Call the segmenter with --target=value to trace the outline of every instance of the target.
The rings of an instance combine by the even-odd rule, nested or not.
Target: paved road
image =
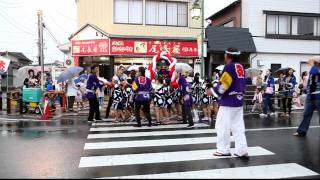
[[[194,129],[186,129],[185,125],[175,124],[164,126],[135,128],[130,125],[114,125],[107,120],[97,123],[87,124],[84,117],[78,116],[65,118],[60,120],[46,122],[34,121],[18,121],[0,123],[1,132],[0,141],[0,161],[0,177],[4,178],[122,178],[132,177],[139,178],[237,178],[320,178],[320,135],[319,116],[314,117],[308,137],[300,138],[292,136],[301,118],[301,114],[297,113],[292,120],[277,118],[269,118],[261,119],[257,116],[245,116],[250,157],[250,160],[242,160],[234,157],[224,158],[216,158],[212,156],[215,148],[216,137],[215,130],[204,124],[198,123]]]

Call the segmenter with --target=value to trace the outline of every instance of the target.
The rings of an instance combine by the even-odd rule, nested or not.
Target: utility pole
[[[38,54],[39,66],[41,66],[41,80],[40,85],[41,83],[41,88],[43,91],[44,79],[44,52],[43,33],[43,14],[42,10],[40,10],[37,12],[38,20]]]
[[[9,69],[8,67],[7,72],[6,83],[7,89],[6,89],[8,94],[9,90]],[[9,59],[9,55],[7,50],[6,53],[6,58]],[[10,65],[9,64],[9,66],[10,66]]]
[[[201,0],[201,11],[202,9],[201,18],[201,75],[204,79],[205,75],[205,65],[204,50],[204,44],[205,34],[204,30],[205,32],[204,23],[204,11],[205,13],[204,8],[205,8],[204,5],[204,0]]]

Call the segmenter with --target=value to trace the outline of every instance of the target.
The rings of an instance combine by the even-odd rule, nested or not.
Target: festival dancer
[[[208,90],[212,87],[210,86],[211,82],[209,78],[210,77],[206,77],[204,82],[201,87],[202,97],[202,107],[204,114],[204,119],[203,117],[202,121],[210,121],[211,119],[211,110],[210,106],[212,103],[213,98],[212,97],[208,92]]]
[[[199,121],[199,119],[198,110],[201,103],[201,89],[200,74],[198,73],[196,73],[194,77],[192,86],[191,87],[192,91],[193,105],[193,111],[195,119],[195,121]]]
[[[235,140],[235,148],[234,155],[238,157],[244,158],[248,158],[248,150],[246,138],[245,133],[245,128],[243,116],[243,111],[245,84],[245,72],[243,66],[239,62],[239,57],[241,52],[233,48],[229,48],[225,53],[225,61],[226,65],[222,73],[222,75],[218,83],[215,83],[213,88],[211,88],[211,92],[214,96],[219,98],[219,103],[220,107],[217,115],[216,126],[215,126],[217,133],[217,151],[212,155],[217,156],[231,156],[230,149],[230,131],[233,135]]]
[[[152,126],[152,121],[150,113],[150,106],[151,96],[152,86],[151,81],[149,78],[145,77],[145,69],[144,67],[140,67],[139,70],[139,77],[137,77],[133,83],[132,88],[135,93],[135,109],[134,109],[137,122],[137,123],[136,127],[140,127],[142,126],[141,124],[140,109],[142,105],[143,107],[143,111],[146,117],[149,122],[148,127]]]
[[[163,80],[162,78],[158,78],[156,81],[156,83],[153,87],[154,92],[153,93],[154,95],[153,100],[155,109],[155,113],[156,117],[157,125],[161,125],[162,123],[161,118],[163,115],[163,108],[165,107],[164,90],[163,84]]]
[[[309,61],[310,64],[313,65],[310,71],[310,76],[308,81],[307,92],[307,98],[306,100],[304,114],[303,119],[297,131],[294,135],[297,136],[306,136],[308,131],[313,114],[314,111],[317,110],[320,117],[320,56],[314,56],[316,57],[312,57]],[[320,118],[319,119],[319,124],[320,122]]]
[[[194,123],[191,110],[193,102],[192,97],[192,93],[190,84],[187,81],[185,77],[182,73],[183,72],[177,72],[176,70],[175,75],[176,81],[178,81],[179,89],[181,96],[182,111],[182,115],[183,123],[186,124],[188,120],[189,126],[188,124],[187,128],[192,128],[194,127]]]

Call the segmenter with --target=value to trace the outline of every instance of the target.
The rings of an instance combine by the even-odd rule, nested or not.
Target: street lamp
[[[205,36],[204,29],[204,0],[195,0],[192,7],[191,12],[192,19],[198,20],[201,19],[201,54],[200,52],[201,56],[200,58],[201,60],[201,77],[204,77],[205,68],[204,65],[204,38],[205,40],[204,34]]]
[[[201,7],[198,1],[195,1],[193,4],[191,11],[191,13],[192,19],[193,19],[197,20],[201,18]]]

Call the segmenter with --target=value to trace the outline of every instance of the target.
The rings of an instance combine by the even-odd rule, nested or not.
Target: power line
[[[72,22],[77,23],[77,20],[75,19],[65,15],[56,9],[55,8],[55,13],[56,11],[59,15],[68,19],[71,21],[74,21]]]
[[[4,6],[0,4],[1,9],[2,8],[13,9],[21,8],[25,8],[25,6]]]
[[[44,28],[46,29],[49,34],[54,40],[57,44],[58,45],[62,44],[60,43],[58,39],[57,41],[57,37],[56,39],[55,37],[50,29],[47,24],[44,24]]]
[[[9,20],[7,17],[0,13],[0,16],[7,21],[7,22],[21,31],[22,31],[29,34],[36,35],[30,32],[31,30],[25,27],[18,23],[17,22],[13,23],[14,21]],[[21,27],[26,29],[27,30],[21,29],[21,28]],[[2,11],[0,11],[0,12],[4,12]],[[25,31],[28,30],[30,31]]]
[[[21,35],[35,36],[35,35],[23,32],[24,31],[0,31],[0,32],[5,33],[9,33],[14,35],[13,36]],[[11,36],[12,36],[12,35],[9,35]]]
[[[48,13],[49,17],[56,26],[58,27],[64,32],[68,34],[68,32],[58,24],[50,14],[49,12],[49,15]]]
[[[20,2],[19,2],[16,0],[13,2],[12,0],[8,1],[6,1],[0,0],[0,3],[2,3],[10,5],[25,5],[25,2],[27,1],[23,0]]]

